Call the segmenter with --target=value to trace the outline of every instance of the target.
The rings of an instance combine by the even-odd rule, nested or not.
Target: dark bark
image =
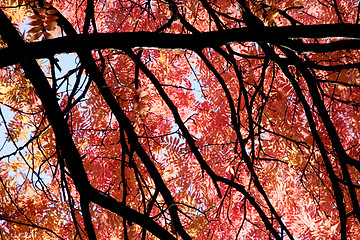
[[[360,38],[360,26],[349,24],[331,24],[327,25],[301,26],[279,27],[251,27],[216,31],[193,34],[178,34],[147,32],[100,33],[68,36],[37,42],[27,43],[20,46],[7,48],[0,50],[0,67],[2,67],[18,63],[22,60],[44,58],[48,58],[61,53],[69,53],[81,51],[87,51],[99,49],[120,49],[143,48],[179,49],[200,50],[205,48],[221,46],[233,42],[262,42],[271,43],[284,46],[298,52],[325,52],[348,49],[360,49],[360,44],[359,40],[349,40]],[[318,39],[320,38],[342,38],[347,40],[338,41],[325,44],[305,44],[293,39]]]

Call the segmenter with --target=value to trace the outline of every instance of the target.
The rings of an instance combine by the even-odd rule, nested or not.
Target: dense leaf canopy
[[[2,0],[0,12],[0,115],[1,119],[0,184],[0,239],[356,239],[360,234],[360,112],[360,47],[359,2],[351,0],[313,0],[305,1],[283,0],[97,0]]]

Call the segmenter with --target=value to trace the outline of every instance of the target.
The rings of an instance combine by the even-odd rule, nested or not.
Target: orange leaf
[[[28,25],[33,26],[38,26],[43,25],[43,21],[41,20],[35,20],[37,21],[33,21],[29,23],[28,24]]]
[[[36,27],[32,27],[29,31],[29,33],[37,33],[44,29],[44,26],[34,26]]]
[[[56,26],[56,22],[52,22],[54,21],[50,22],[44,22],[46,23],[45,28],[47,31],[51,31],[55,30]]]
[[[29,17],[31,19],[40,20],[45,18],[45,16],[43,15],[37,14],[35,14]]]
[[[42,8],[34,8],[34,10],[40,13],[46,13],[46,9]]]
[[[57,9],[48,9],[47,12],[47,14],[52,15],[58,13]]]
[[[46,22],[47,21],[54,21],[54,22],[59,18],[57,16],[53,15],[48,15],[47,18]]]
[[[39,32],[35,33],[35,34],[31,36],[30,41],[33,41],[38,39],[42,36],[43,32]]]
[[[43,32],[44,37],[47,39],[52,39],[53,37],[50,33],[46,32]]]

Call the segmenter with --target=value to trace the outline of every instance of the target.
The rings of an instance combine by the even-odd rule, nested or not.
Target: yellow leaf
[[[8,92],[8,88],[3,86],[0,86],[0,94],[6,94]]]
[[[165,57],[163,52],[161,50],[160,53],[160,58],[159,62],[162,64],[164,64],[165,60]]]

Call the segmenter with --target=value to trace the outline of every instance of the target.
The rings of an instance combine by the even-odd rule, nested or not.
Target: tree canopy
[[[360,234],[360,112],[360,5],[358,1],[318,0],[303,1],[285,0],[97,0],[2,0],[0,12],[0,115],[1,119],[0,184],[0,239],[298,239],[356,239]]]

